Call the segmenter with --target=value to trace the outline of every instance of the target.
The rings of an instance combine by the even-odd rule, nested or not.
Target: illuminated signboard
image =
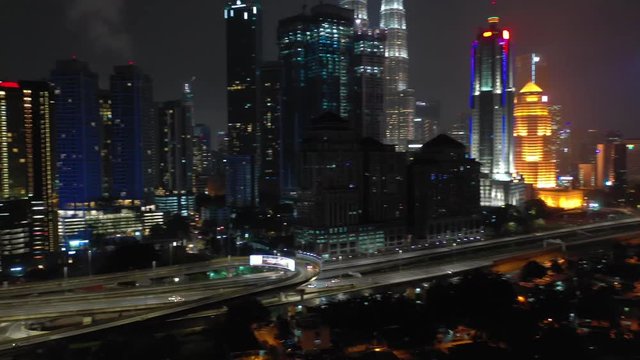
[[[250,255],[250,266],[265,266],[281,268],[293,271],[295,270],[295,260],[287,258],[278,256],[264,255]]]

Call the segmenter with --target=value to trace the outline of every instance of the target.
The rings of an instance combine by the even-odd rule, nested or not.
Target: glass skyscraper
[[[360,135],[382,141],[383,137],[382,128],[385,120],[384,105],[384,77],[386,32],[378,29],[373,30],[368,28],[367,0],[342,0],[339,5],[354,11],[354,51],[352,63],[354,78],[351,97],[351,111],[350,118],[355,129]]]
[[[227,182],[227,197],[234,200],[229,204],[238,207],[254,206],[257,202],[258,171],[257,156],[259,151],[258,136],[259,130],[258,95],[257,91],[258,81],[258,67],[261,61],[262,25],[262,11],[261,0],[228,0],[224,10],[227,34],[227,96],[228,134],[227,152],[230,158],[226,167],[235,166],[249,167],[240,169],[236,168],[227,168],[228,175],[235,178],[240,175],[249,177],[241,182]],[[246,188],[246,183],[253,184]]]
[[[514,95],[511,52],[511,35],[509,30],[503,29],[499,26],[500,18],[490,16],[487,27],[480,29],[472,46],[471,71],[471,114],[470,138],[471,156],[481,163],[482,181],[481,186],[482,204],[486,206],[500,206],[506,203],[517,204],[522,200],[524,190],[513,186],[514,160],[513,131],[513,111]]]
[[[354,27],[356,30],[367,29],[369,28],[368,9],[368,0],[340,0],[340,6],[344,8],[352,9],[354,12]]]
[[[281,187],[283,192],[288,193],[295,192],[298,184],[295,164],[300,164],[301,142],[312,118],[326,112],[332,112],[347,119],[350,112],[350,87],[352,80],[350,68],[353,51],[353,11],[329,4],[321,4],[311,8],[309,12],[281,20],[278,27],[279,56],[283,66],[282,101],[281,156]]]
[[[406,13],[403,0],[382,0],[380,17],[382,29],[386,30],[387,36],[385,52],[386,57],[385,70],[385,99],[384,104],[386,116],[386,122],[384,130],[385,143],[395,145],[402,150],[406,149],[412,130],[414,115],[415,98],[413,90],[409,89],[409,59],[407,35]]]

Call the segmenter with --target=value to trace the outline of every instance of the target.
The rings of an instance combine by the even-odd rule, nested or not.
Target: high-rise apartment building
[[[227,134],[228,138],[227,147],[228,156],[235,158],[227,162],[227,166],[249,166],[242,169],[228,169],[230,174],[242,174],[252,176],[249,180],[252,185],[248,188],[232,182],[227,182],[227,194],[234,199],[233,203],[238,207],[251,206],[257,204],[257,176],[259,172],[257,158],[259,151],[258,137],[259,125],[258,94],[258,69],[262,56],[262,6],[260,0],[229,0],[225,6],[224,12],[227,34],[227,112],[228,120]],[[238,157],[244,160],[237,161]]]
[[[515,156],[515,166],[516,172],[524,177],[525,183],[531,184],[537,188],[556,188],[556,165],[552,146],[557,135],[553,133],[552,120],[547,103],[548,98],[540,87],[531,81],[521,89],[515,101],[515,108],[514,112],[515,118],[514,130]]]
[[[122,66],[116,66],[111,77],[112,115],[112,140],[111,147],[112,171],[113,177],[111,189],[111,196],[121,200],[131,200],[135,202],[146,201],[152,201],[154,190],[158,183],[157,118],[156,110],[153,102],[152,81],[137,65],[132,63]]]
[[[387,37],[385,51],[386,58],[384,71],[385,83],[385,98],[384,103],[386,118],[384,129],[384,143],[396,145],[401,150],[405,150],[409,142],[413,124],[415,100],[413,90],[409,90],[409,58],[407,34],[406,14],[403,0],[382,0],[380,16],[380,27],[386,31]]]
[[[194,150],[193,154],[194,174],[194,185],[196,193],[202,193],[206,192],[208,180],[212,173],[213,164],[212,163],[211,130],[209,126],[205,124],[195,124],[193,130],[193,146]]]
[[[260,98],[260,117],[261,115],[259,140],[260,146],[260,156],[259,195],[260,205],[267,207],[272,207],[278,205],[280,201],[280,180],[279,176],[280,166],[280,141],[279,133],[281,121],[281,100],[282,78],[282,65],[278,62],[265,62],[260,67],[260,86],[259,90]]]
[[[281,152],[281,187],[283,195],[295,193],[298,187],[299,170],[295,167],[300,163],[301,146],[305,133],[311,127],[311,119],[327,111],[333,112],[347,119],[350,113],[350,103],[349,99],[351,78],[351,60],[353,52],[353,11],[329,4],[321,4],[313,7],[307,12],[281,20],[278,27],[279,58],[283,65],[281,140],[280,138]]]
[[[101,125],[100,141],[101,145],[102,185],[102,195],[106,197],[109,195],[112,184],[112,163],[111,154],[112,132],[112,128],[113,124],[112,119],[112,112],[111,95],[108,90],[100,90],[98,94],[99,110]]]
[[[192,138],[193,130],[189,114],[190,110],[188,104],[181,100],[162,102],[158,112],[159,117],[158,120],[159,138],[160,142],[157,147],[159,152],[159,190],[163,193],[175,194],[178,193],[191,193],[193,189],[193,173],[194,169],[193,152],[193,140]]]
[[[46,253],[58,251],[57,209],[58,201],[55,191],[55,171],[53,119],[54,91],[51,85],[47,82],[22,81],[18,83],[0,81],[0,210],[2,221],[0,221],[0,261],[6,266],[8,257],[16,256],[16,260],[23,261],[27,260],[43,261]]]
[[[101,165],[101,145],[100,141],[101,123],[98,105],[98,76],[90,70],[87,63],[74,59],[58,61],[51,73],[51,80],[55,86],[55,106],[53,116],[55,120],[55,159],[58,184],[59,205],[61,209],[80,209],[90,207],[102,196]]]

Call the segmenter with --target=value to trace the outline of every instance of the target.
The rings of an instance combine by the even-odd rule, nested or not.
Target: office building
[[[435,100],[431,100],[427,101],[416,101],[415,108],[415,114],[413,134],[412,138],[414,144],[420,144],[420,148],[425,143],[436,137],[439,133],[439,126],[441,110],[440,102]]]
[[[457,141],[461,143],[466,147],[467,151],[469,151],[470,135],[469,137],[470,121],[470,113],[462,113],[451,126],[451,127],[447,134],[452,138]]]
[[[584,163],[582,164],[578,164],[578,184],[580,188],[587,189],[594,189],[596,186],[596,164],[590,163]]]
[[[473,159],[467,158],[465,146],[448,136],[441,134],[428,142],[418,151],[414,155],[414,160],[409,166],[409,216],[409,231],[414,237],[416,242],[437,243],[476,240],[482,239],[483,233],[482,223],[480,217],[480,164]]]
[[[338,114],[344,118],[348,118],[350,111],[350,104],[351,60],[353,52],[353,11],[329,4],[321,4],[312,7],[308,13],[304,13],[281,20],[278,27],[279,58],[283,67],[282,99],[280,141],[281,148],[280,163],[281,188],[283,195],[295,197],[298,186],[299,169],[295,165],[300,164],[301,142],[311,125],[311,119],[327,111]]]
[[[87,63],[74,59],[57,61],[56,66],[51,72],[51,80],[55,86],[55,105],[53,114],[56,139],[54,149],[58,185],[59,205],[60,209],[81,209],[94,206],[96,201],[102,196],[101,161],[101,147],[100,138],[101,124],[98,103],[98,76],[90,70]]]
[[[365,30],[369,28],[368,7],[368,0],[340,0],[339,5],[344,8],[350,9],[354,11],[354,29],[357,31],[361,30]]]
[[[384,143],[396,145],[399,150],[406,150],[410,139],[411,129],[413,125],[415,100],[413,90],[409,89],[409,58],[407,34],[406,14],[403,0],[382,0],[380,16],[380,27],[386,31],[387,37],[385,51],[386,56],[384,73],[385,81],[384,103],[385,111]]]
[[[339,5],[354,11],[354,49],[353,60],[354,82],[352,87],[350,119],[353,123],[355,129],[365,137],[369,137],[382,141],[383,137],[382,128],[385,122],[384,103],[384,88],[385,84],[384,75],[386,34],[384,30],[368,28],[367,0],[342,0]]]
[[[515,118],[514,130],[515,156],[515,168],[517,173],[524,177],[525,183],[531,184],[536,188],[555,188],[557,170],[552,145],[556,136],[552,131],[552,120],[547,103],[548,98],[540,87],[531,81],[520,90],[515,102],[515,108],[514,112]]]
[[[405,244],[405,228],[403,221],[405,214],[405,161],[402,153],[396,153],[393,146],[385,145],[373,139],[360,137],[348,121],[332,113],[326,113],[313,120],[313,126],[303,141],[302,158],[301,187],[295,207],[298,215],[294,231],[297,244],[302,248],[317,252],[328,258],[358,254],[372,253],[381,249]]]
[[[260,129],[260,157],[259,198],[261,206],[268,207],[272,207],[280,204],[280,179],[279,175],[280,167],[280,151],[279,134],[281,119],[281,107],[282,67],[279,62],[265,62],[260,67],[260,114],[261,118]]]
[[[385,47],[386,35],[382,30],[359,29],[354,33],[354,45],[353,66],[354,75],[351,99],[352,106],[350,118],[354,125],[355,129],[365,137],[369,137],[379,140],[383,140],[383,126],[385,122],[384,101],[384,81]]]
[[[596,156],[596,188],[612,188],[614,187],[619,189],[624,188],[628,185],[627,180],[627,153],[628,149],[626,144],[621,139],[612,139],[612,141],[603,143],[597,145]]]
[[[258,69],[262,56],[262,6],[260,0],[229,0],[225,6],[224,13],[227,35],[226,45],[227,49],[227,111],[228,121],[227,134],[228,138],[227,153],[233,160],[228,161],[227,166],[234,177],[238,174],[249,174],[251,186],[247,189],[243,186],[236,187],[228,182],[228,194],[233,198],[238,199],[245,196],[248,190],[248,200],[241,202],[247,206],[254,206],[257,202],[258,175],[259,171],[257,160],[259,150],[258,137],[259,125],[258,92]],[[237,169],[232,166],[246,166],[247,168]],[[236,161],[239,156],[245,160]],[[242,193],[233,194],[236,189]]]
[[[193,194],[185,193],[156,193],[154,197],[154,202],[156,207],[156,211],[165,214],[165,216],[170,216],[177,215],[189,218],[195,214],[195,197]]]
[[[511,34],[509,30],[501,28],[497,17],[490,17],[488,26],[479,30],[477,37],[472,46],[471,117],[470,139],[471,157],[481,162],[481,197],[483,206],[501,206],[505,204],[517,205],[524,201],[524,187],[519,180],[514,180],[513,112],[514,92],[511,65]]]
[[[626,167],[627,169],[627,177],[628,185],[632,186],[640,184],[640,139],[625,139],[624,142],[627,148],[627,155],[626,153],[627,163]]]
[[[131,200],[135,202],[151,202],[153,198],[153,193],[158,183],[158,133],[156,109],[153,102],[152,81],[137,65],[130,63],[128,65],[116,66],[111,77],[112,126],[111,159],[112,178],[111,197],[123,200]]]

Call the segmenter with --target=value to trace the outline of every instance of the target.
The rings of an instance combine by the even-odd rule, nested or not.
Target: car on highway
[[[176,295],[173,295],[173,296],[168,297],[168,301],[175,302],[179,302],[184,301],[184,298],[180,296]]]

